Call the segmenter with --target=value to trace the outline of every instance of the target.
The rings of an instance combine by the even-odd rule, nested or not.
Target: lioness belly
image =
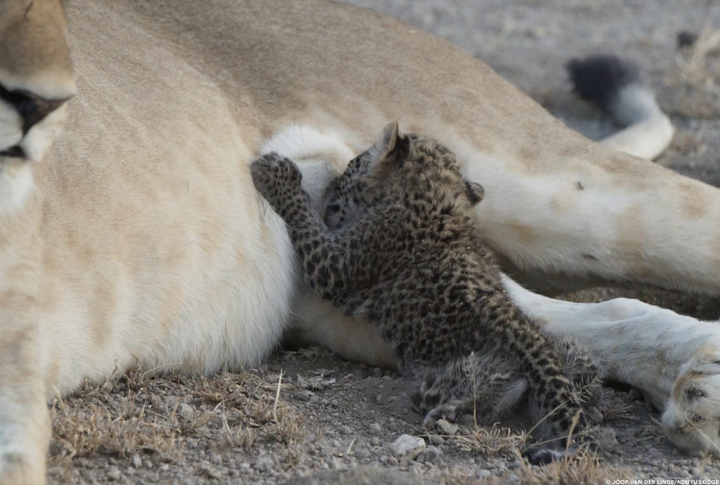
[[[44,253],[41,292],[41,358],[48,391],[69,392],[85,379],[100,380],[135,363],[147,369],[208,371],[257,364],[276,345],[286,323],[294,287],[293,256],[283,223],[254,191],[248,167],[261,136],[251,110],[239,117],[236,104],[231,104],[212,82],[137,31],[127,49],[111,51],[116,40],[92,43],[89,31],[73,31],[79,48],[75,59],[79,90],[67,128],[74,135],[58,141],[53,151],[57,162],[49,178],[43,216]],[[152,77],[135,77],[126,67],[138,63],[137,72],[152,68]]]

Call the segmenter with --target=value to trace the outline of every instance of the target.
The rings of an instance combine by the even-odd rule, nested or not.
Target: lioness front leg
[[[45,483],[46,458],[50,434],[50,423],[39,352],[39,330],[38,289],[40,274],[41,245],[40,240],[40,207],[41,199],[37,193],[30,193],[23,207],[14,209],[10,215],[0,199],[0,485],[25,485]],[[27,164],[26,169],[31,170],[30,162],[4,160],[0,156],[0,179],[7,174],[1,172],[13,163]]]
[[[665,435],[677,446],[694,455],[712,454],[720,458],[720,324],[701,321],[635,300],[620,298],[599,303],[575,303],[548,298],[529,291],[504,275],[503,283],[513,301],[525,312],[541,324],[547,333],[556,337],[576,339],[586,348],[595,362],[602,377],[631,385],[642,391],[647,400],[659,410],[663,411],[662,424]]]

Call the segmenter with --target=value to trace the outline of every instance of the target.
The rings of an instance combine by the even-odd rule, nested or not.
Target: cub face
[[[329,229],[334,230],[358,219],[372,205],[382,203],[399,203],[412,204],[413,200],[430,200],[439,204],[448,203],[463,211],[469,211],[484,198],[484,190],[481,185],[465,180],[461,174],[454,154],[444,146],[433,140],[419,137],[413,134],[406,135],[400,132],[396,121],[385,126],[373,146],[352,160],[344,173],[330,184],[325,196],[323,217]]]

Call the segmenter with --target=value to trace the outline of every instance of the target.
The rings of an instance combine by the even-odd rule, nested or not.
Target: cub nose
[[[49,114],[66,102],[69,98],[55,100],[47,99],[25,90],[15,90],[9,91],[0,84],[0,99],[13,106],[21,117],[23,121],[22,131],[24,136],[35,124],[41,121]]]

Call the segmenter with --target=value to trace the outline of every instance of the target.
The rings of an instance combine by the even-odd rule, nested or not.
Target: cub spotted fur
[[[286,222],[295,249],[310,285],[315,291],[349,315],[368,318],[392,344],[403,368],[423,364],[447,367],[427,379],[417,403],[428,412],[427,421],[442,415],[452,418],[481,404],[489,417],[500,417],[504,410],[513,408],[529,393],[529,412],[536,422],[548,416],[538,427],[537,436],[544,440],[565,437],[585,424],[582,403],[575,384],[593,378],[594,370],[586,357],[567,358],[578,353],[571,345],[564,353],[543,335],[536,324],[517,309],[504,290],[494,257],[480,236],[472,209],[484,196],[483,188],[462,178],[453,152],[432,140],[399,133],[397,123],[388,124],[374,146],[351,161],[345,173],[330,186],[324,221],[312,209],[310,199],[301,186],[301,173],[292,161],[273,153],[262,156],[252,166],[254,185]],[[478,385],[468,385],[467,364],[481,370],[473,377]],[[468,392],[479,387],[479,393]]]

